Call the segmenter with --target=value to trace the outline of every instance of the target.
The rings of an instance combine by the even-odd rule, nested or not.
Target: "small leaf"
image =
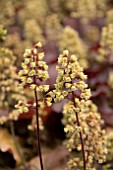
[[[15,144],[13,138],[9,132],[5,129],[4,128],[0,128],[0,150],[3,152],[7,152],[7,151],[11,153],[16,161],[18,165],[20,162],[21,164],[21,159],[16,149]]]

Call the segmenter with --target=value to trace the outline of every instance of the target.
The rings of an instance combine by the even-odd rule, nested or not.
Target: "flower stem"
[[[84,169],[85,170],[86,170],[86,162],[85,155],[84,142],[82,131],[79,132],[80,138],[80,139],[82,147],[83,163]],[[79,113],[75,112],[76,116],[77,124],[80,128],[80,124],[78,114]],[[74,105],[76,108],[76,104],[74,99]],[[73,100],[74,98],[74,92],[72,92],[73,96]]]
[[[39,124],[39,120],[38,107],[38,98],[36,89],[36,87],[34,91],[36,103],[36,115],[37,129],[37,143],[38,145],[39,157],[41,170],[44,170],[43,166],[42,155],[41,150],[40,137],[40,133]]]

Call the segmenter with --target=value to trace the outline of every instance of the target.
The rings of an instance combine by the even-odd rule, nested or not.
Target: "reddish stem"
[[[36,87],[34,91],[36,103],[36,114],[37,128],[37,141],[39,154],[40,164],[41,170],[44,170],[43,166],[42,155],[41,150],[40,137],[40,133],[39,124],[39,120],[38,107],[38,98],[36,89]]]
[[[84,142],[82,131],[79,132],[80,136],[80,139],[82,147],[83,160],[84,166],[84,170],[86,170],[86,162],[85,155]],[[81,126],[79,120],[78,114],[79,113],[75,112],[76,115],[77,125],[78,126],[80,127]],[[76,108],[76,104],[74,99],[74,105]],[[74,92],[72,92],[73,96],[73,100],[74,98]]]

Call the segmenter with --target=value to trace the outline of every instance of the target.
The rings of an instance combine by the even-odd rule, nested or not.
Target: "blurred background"
[[[70,53],[76,55],[80,64],[84,69],[84,73],[88,75],[88,79],[87,82],[91,90],[92,95],[91,100],[97,105],[99,113],[104,120],[104,126],[107,132],[108,138],[109,155],[104,166],[99,166],[99,170],[106,169],[113,170],[113,91],[113,0],[34,0],[0,0],[0,170],[5,169],[18,169],[26,162],[31,161],[31,167],[34,166],[34,159],[37,155],[36,149],[37,145],[35,129],[35,120],[34,111],[32,110],[25,114],[21,114],[16,121],[9,121],[9,118],[13,118],[16,113],[15,108],[15,104],[21,99],[30,103],[34,100],[32,93],[26,90],[25,95],[21,94],[18,90],[19,81],[18,72],[21,68],[21,63],[23,60],[23,54],[26,48],[32,48],[33,45],[39,41],[43,43],[43,50],[45,53],[45,60],[49,66],[49,72],[50,78],[47,82],[50,86],[51,91],[54,87],[54,85],[57,74],[55,68],[58,56],[64,49],[68,49]],[[41,111],[42,124],[41,139],[42,149],[45,155],[50,155],[50,159],[56,155],[58,155],[54,162],[55,163],[48,163],[52,166],[50,168],[48,164],[48,169],[59,170],[64,168],[69,155],[62,145],[65,138],[62,121],[62,112],[63,102],[55,104],[51,107],[45,107],[43,111]],[[18,146],[15,146],[15,138],[18,144]]]

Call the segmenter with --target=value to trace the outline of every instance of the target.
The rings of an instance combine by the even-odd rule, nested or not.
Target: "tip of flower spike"
[[[31,53],[31,49],[26,49],[23,55],[23,57],[28,57]]]
[[[42,43],[40,42],[39,42],[34,46],[38,48],[41,47],[42,47]]]
[[[75,62],[76,60],[77,62],[77,57],[75,55],[71,55],[71,61]]]
[[[67,50],[63,50],[63,54],[68,55],[69,55],[69,51]]]

